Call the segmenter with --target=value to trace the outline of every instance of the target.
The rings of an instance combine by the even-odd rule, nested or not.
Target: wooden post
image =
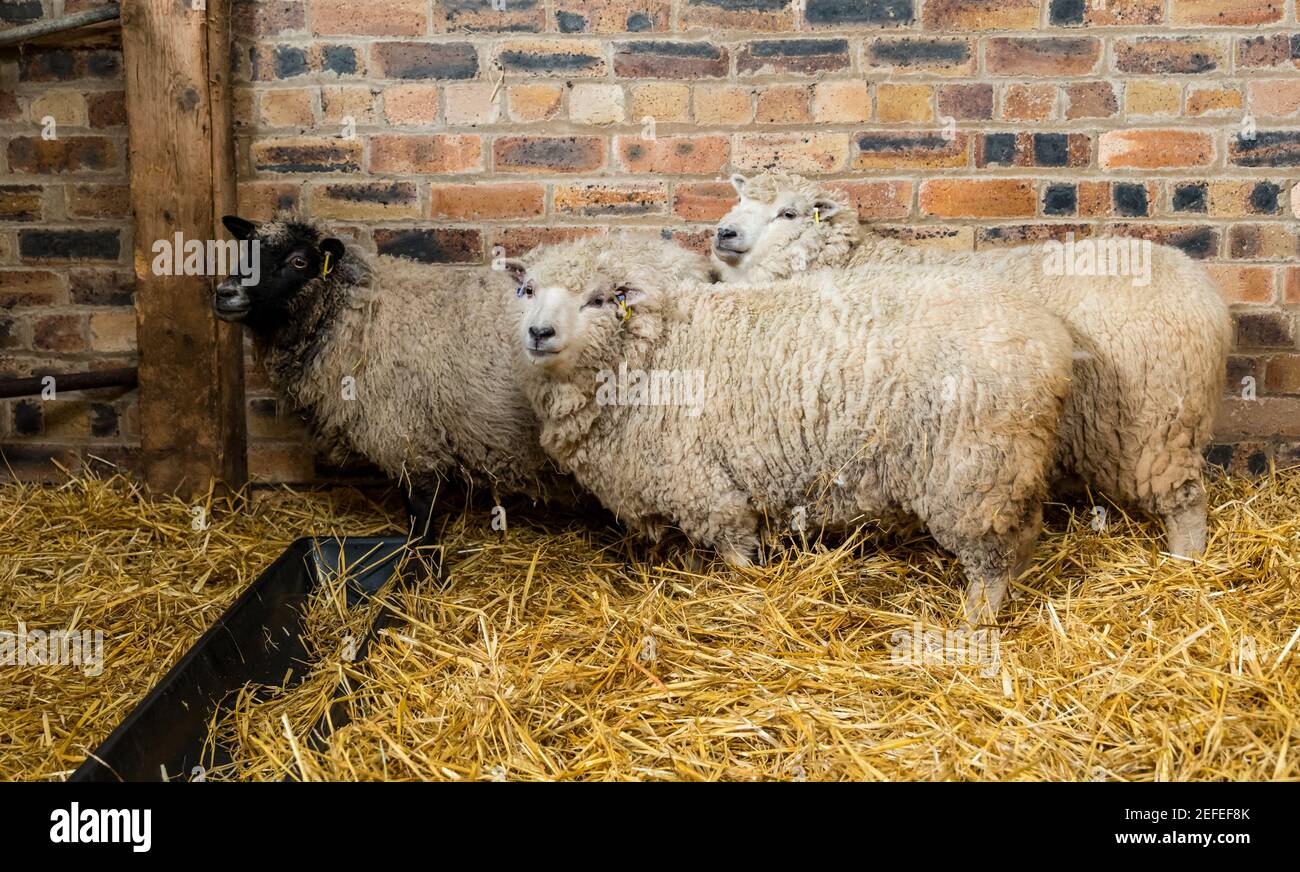
[[[238,327],[215,320],[209,303],[213,285],[220,277],[153,274],[154,242],[173,239],[179,231],[185,240],[221,239],[220,215],[233,210],[235,188],[230,95],[230,0],[123,0],[121,17],[129,138],[131,202],[135,218],[134,239],[141,443],[144,476],[151,489],[188,495],[206,491],[213,479],[237,488],[247,480],[241,337]]]

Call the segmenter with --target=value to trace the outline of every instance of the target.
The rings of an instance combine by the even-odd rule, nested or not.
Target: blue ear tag
[[[516,289],[516,296],[521,299],[524,295],[524,285],[520,284]]]
[[[622,314],[622,320],[625,322],[629,320],[631,316],[631,308],[626,301],[626,294],[622,293],[616,293],[612,297],[618,305]]]

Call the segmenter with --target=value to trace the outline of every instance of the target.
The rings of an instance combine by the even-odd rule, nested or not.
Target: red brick
[[[685,221],[715,222],[724,217],[738,201],[734,187],[728,182],[681,183],[675,187],[673,208],[675,213]]]
[[[1086,75],[1095,71],[1101,57],[1101,41],[1095,38],[1079,37],[1033,38],[1010,37],[993,37],[988,40],[985,50],[985,63],[989,74],[997,76],[1071,76]]]
[[[889,220],[906,218],[910,214],[913,185],[911,181],[870,181],[868,182],[836,182],[828,183],[829,187],[844,192],[849,198],[851,205],[857,210],[860,220],[869,221]]]
[[[313,30],[316,35],[409,36],[425,35],[429,19],[427,0],[369,0],[359,3],[354,0],[312,0]]]
[[[536,217],[544,213],[544,190],[542,185],[533,183],[517,183],[458,185],[435,184],[430,187],[431,203],[431,217],[450,220],[469,221]]]
[[[729,144],[726,137],[716,136],[662,136],[652,140],[635,137],[620,136],[615,138],[615,147],[621,164],[626,171],[638,173],[697,175],[709,175],[720,173],[727,164],[730,156]]]
[[[85,322],[80,315],[51,315],[37,319],[33,325],[33,346],[35,350],[71,353],[83,351],[85,347]]]
[[[1170,0],[1171,23],[1178,26],[1198,25],[1219,26],[1250,26],[1280,22],[1286,9],[1283,0]]]
[[[309,195],[310,212],[315,217],[326,219],[361,220],[376,220],[421,217],[421,210],[417,185],[413,182],[365,181],[333,183],[312,186]]]
[[[252,159],[255,170],[278,173],[316,173],[357,172],[360,168],[362,150],[360,141],[349,141],[338,138],[278,138],[255,142],[252,146]]]
[[[994,101],[994,90],[991,84],[976,83],[966,84],[943,85],[938,88],[936,98],[940,117],[948,117],[958,120],[987,120],[992,118]]]
[[[1214,145],[1211,133],[1184,129],[1169,129],[1163,130],[1142,129],[1109,131],[1102,134],[1099,141],[1099,165],[1105,169],[1128,168],[1151,168],[1207,166],[1214,160]]]
[[[1006,87],[1004,94],[1001,116],[1004,120],[1019,121],[1046,121],[1055,117],[1058,88],[1051,84],[1014,84]]]
[[[605,235],[607,231],[604,227],[550,227],[530,225],[514,227],[502,227],[495,230],[492,240],[492,251],[494,258],[499,252],[508,258],[520,256],[541,245],[550,245],[589,237]]]
[[[1207,269],[1212,279],[1219,288],[1225,299],[1232,303],[1267,303],[1272,301],[1275,293],[1272,268],[1263,267],[1246,267],[1223,264],[1208,264]]]
[[[1248,82],[1249,105],[1252,113],[1267,117],[1282,117],[1293,116],[1300,112],[1300,79],[1268,79]]]
[[[1269,358],[1265,372],[1264,389],[1271,394],[1300,394],[1300,355],[1277,355]]]
[[[92,92],[86,95],[86,100],[89,126],[98,129],[123,126],[127,123],[125,105],[125,93],[121,91]]]
[[[573,32],[590,33],[658,32],[670,30],[671,0],[555,0],[556,17],[561,31],[567,33]]]
[[[750,134],[740,136],[733,160],[736,167],[746,171],[758,171],[777,169],[806,174],[827,173],[843,168],[849,147],[849,136],[841,133],[796,133]]]
[[[1118,103],[1113,85],[1108,82],[1097,81],[1091,82],[1070,83],[1064,86],[1066,101],[1065,117],[1068,121],[1082,118],[1102,118],[1113,117],[1118,111]]]
[[[1037,27],[1039,18],[1039,0],[926,0],[923,10],[923,22],[927,30],[1031,30]]]
[[[0,190],[0,220],[11,221],[41,221],[44,215],[43,201],[45,188],[38,185],[1,185]]]
[[[811,119],[810,108],[811,93],[807,86],[791,85],[781,85],[767,88],[760,92],[755,118],[758,123],[780,123],[784,124],[806,122]]]
[[[668,200],[666,184],[645,182],[629,183],[592,183],[556,185],[554,191],[554,206],[557,214],[580,217],[627,217],[666,213]]]
[[[518,122],[526,122],[548,120],[556,116],[560,109],[564,90],[559,84],[525,84],[511,85],[508,90],[509,113],[512,120]]]
[[[1005,217],[1032,216],[1036,210],[1037,199],[1035,185],[1031,181],[1011,179],[945,179],[923,180],[919,194],[919,206],[923,213],[939,217]]]
[[[130,213],[130,193],[129,186],[124,184],[103,184],[101,185],[76,185],[68,188],[68,216],[73,217],[100,218],[127,218]]]
[[[440,103],[438,86],[434,84],[410,83],[386,87],[383,91],[383,109],[385,117],[390,123],[400,126],[417,126],[433,124],[436,120]]]
[[[369,168],[370,172],[403,174],[412,173],[455,173],[478,172],[483,168],[481,143],[478,135],[411,135],[387,134],[372,137],[370,143],[370,157]]]

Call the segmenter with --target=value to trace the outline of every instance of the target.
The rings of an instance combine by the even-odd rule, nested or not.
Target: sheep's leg
[[[1161,500],[1161,514],[1165,525],[1167,537],[1167,550],[1172,554],[1184,557],[1199,557],[1204,553],[1207,537],[1207,498],[1203,483],[1199,479],[1183,485],[1166,498]]]
[[[973,629],[981,624],[995,621],[1011,583],[1027,572],[1032,565],[1034,549],[1041,529],[1042,517],[1042,505],[1036,505],[1021,525],[1003,534],[990,534],[974,542],[965,543],[954,549],[962,563],[968,579],[963,611],[963,627]]]
[[[418,581],[440,576],[440,553],[431,536],[434,526],[434,515],[437,493],[437,484],[425,481],[408,480],[403,486],[403,493],[406,503],[409,524],[408,535],[408,545],[414,556],[413,563]]]

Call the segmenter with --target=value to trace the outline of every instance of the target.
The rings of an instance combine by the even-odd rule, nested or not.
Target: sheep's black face
[[[309,225],[290,222],[275,222],[273,234],[266,232],[266,228],[234,216],[225,216],[222,222],[235,239],[257,245],[257,269],[250,275],[232,275],[218,285],[213,301],[214,313],[223,320],[244,323],[256,331],[270,333],[285,325],[291,317],[294,302],[312,281],[332,271],[343,255],[344,245],[336,238],[320,239],[318,232]]]

